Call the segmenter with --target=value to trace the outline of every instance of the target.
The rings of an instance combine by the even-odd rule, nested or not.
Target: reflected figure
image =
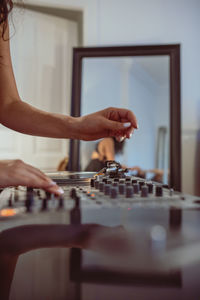
[[[0,234],[0,299],[5,300],[9,298],[10,289],[14,274],[18,259],[20,255],[30,251],[42,248],[81,248],[85,249],[90,248],[96,249],[94,243],[91,243],[91,239],[98,233],[106,232],[108,234],[112,234],[121,230],[120,226],[112,228],[95,224],[75,225],[60,225],[27,225],[16,227],[2,231]],[[25,273],[23,277],[27,277]]]
[[[106,161],[114,161],[115,159],[115,155],[119,154],[123,154],[123,152],[125,144],[125,140],[124,140],[120,142],[115,139],[116,138],[108,137],[110,138],[105,138],[101,140],[97,143],[95,148],[93,152],[92,151],[91,159],[89,163],[85,169],[85,171],[92,172],[97,172],[106,167]],[[147,178],[157,182],[163,183],[163,177],[164,171],[160,169],[155,169],[145,170],[143,169],[139,166],[128,167],[124,165],[122,165],[123,170],[124,169],[128,169],[129,171],[133,172],[135,176],[146,179]]]
[[[111,160],[109,161],[114,161],[115,159],[115,155],[118,154],[122,154],[125,143],[125,141],[120,142],[115,139],[116,138],[108,137],[110,138],[105,138],[100,141],[100,142],[96,144],[96,146],[93,152],[92,151],[91,159],[88,165],[84,171],[97,172],[106,167],[106,161]]]
[[[67,166],[68,168],[69,157],[67,156],[63,158],[59,163],[57,167],[57,171],[64,171],[68,170]]]

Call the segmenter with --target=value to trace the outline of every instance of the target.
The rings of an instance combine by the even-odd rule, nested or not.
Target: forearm
[[[31,135],[47,137],[60,138],[76,138],[76,119],[72,117],[60,114],[51,113],[45,112],[34,107],[20,100],[14,100],[9,102],[1,111],[0,118],[1,123],[5,126],[9,128],[17,131],[23,133]]]

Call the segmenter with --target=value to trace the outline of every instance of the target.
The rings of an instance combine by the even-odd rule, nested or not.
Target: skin
[[[104,138],[98,145],[98,152],[96,151],[95,150],[92,154],[92,159],[98,159],[102,161],[103,161],[105,157],[105,160],[115,160],[115,153],[114,146],[114,142],[112,138]]]
[[[9,37],[9,29],[8,26],[4,37],[5,41],[0,37],[0,123],[13,130],[26,134],[45,137],[78,139],[88,141],[106,137],[114,136],[118,139],[125,138],[130,138],[135,128],[138,128],[136,117],[130,110],[111,107],[85,116],[77,117],[73,117],[60,114],[49,113],[38,109],[21,100],[17,88],[14,76],[10,54]],[[32,186],[39,187],[58,194],[62,192],[59,187],[52,182],[47,176],[37,169],[18,160],[16,161],[2,161],[0,164],[0,187],[11,185],[15,186],[20,185]],[[11,167],[18,167],[11,176]],[[0,27],[0,36],[3,30]]]

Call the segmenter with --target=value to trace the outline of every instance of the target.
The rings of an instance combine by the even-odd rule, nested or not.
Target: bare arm
[[[8,41],[9,34],[8,29],[5,36],[6,40],[5,42],[1,37],[0,39],[0,104],[0,122],[4,125],[10,128],[20,132],[33,135],[62,138],[73,137],[73,133],[71,128],[74,118],[65,115],[48,113],[31,106],[21,100],[19,95],[17,89],[12,67],[10,52],[9,39]]]
[[[10,53],[9,40],[4,41],[1,37],[0,39],[0,122],[4,125],[12,129],[26,134],[49,137],[62,138],[67,138],[89,140],[93,140],[108,136],[124,136],[129,137],[135,127],[137,129],[137,121],[134,114],[130,111],[126,109],[109,108],[83,117],[76,118],[60,114],[55,114],[42,111],[22,101],[18,93],[12,67]],[[5,37],[6,39],[10,38],[8,28]],[[123,123],[129,123],[129,127],[124,127]]]

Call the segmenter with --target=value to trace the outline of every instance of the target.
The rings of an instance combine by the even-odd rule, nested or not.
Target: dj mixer
[[[98,173],[76,172],[57,172],[47,174],[63,188],[64,194],[58,197],[40,189],[21,187],[3,189],[0,194],[0,248],[5,248],[4,253],[16,248],[21,258],[14,279],[2,297],[0,288],[0,299],[85,299],[89,300],[100,299],[175,299],[199,299],[200,295],[199,279],[200,273],[200,198],[175,191],[167,186],[160,183],[153,182],[128,174],[116,162],[109,162],[106,168]],[[54,260],[53,272],[46,266],[36,272],[35,264],[41,266],[48,258],[50,266]],[[28,266],[34,270],[27,290],[22,283],[27,279]],[[73,238],[70,247],[64,239],[78,232],[78,239]],[[70,230],[68,234],[61,236],[63,228]],[[55,252],[49,248],[65,248],[65,254],[60,249]],[[61,283],[67,281],[68,289]],[[32,253],[37,253],[38,262]],[[0,252],[0,269],[1,267],[1,250]]]

